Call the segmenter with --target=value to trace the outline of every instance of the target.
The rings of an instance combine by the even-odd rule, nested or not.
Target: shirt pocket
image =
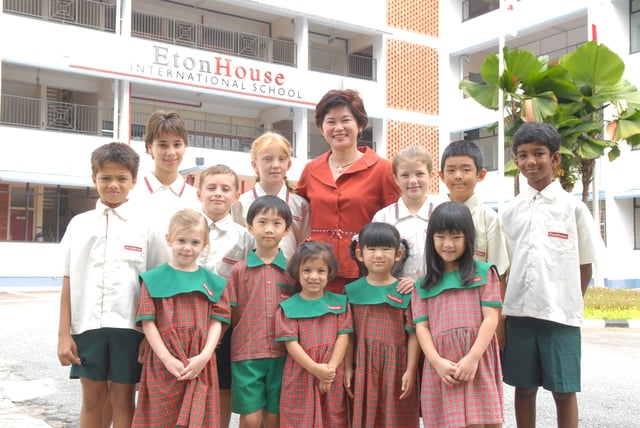
[[[130,238],[125,240],[120,252],[122,261],[129,264],[135,268],[138,272],[142,272],[146,271],[146,263],[147,245],[145,239],[132,239]]]
[[[554,220],[547,220],[545,223],[544,234],[543,239],[546,239],[550,249],[555,249],[559,251],[567,250],[571,248],[572,232],[571,228],[565,222]]]
[[[479,238],[476,238],[476,247],[474,251],[474,259],[480,261],[482,261],[487,262],[488,242],[486,239]]]
[[[216,274],[224,278],[229,278],[233,267],[237,263],[245,258],[245,254],[244,250],[236,246],[235,246],[225,253],[219,263],[215,267],[217,271]]]

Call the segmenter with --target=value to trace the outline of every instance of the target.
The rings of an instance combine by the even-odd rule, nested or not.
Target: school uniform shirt
[[[509,267],[509,259],[503,227],[499,215],[492,209],[481,202],[475,194],[464,202],[471,212],[476,233],[476,247],[474,253],[474,260],[491,263],[495,265],[500,275],[503,275]]]
[[[150,222],[155,232],[160,236],[164,238],[168,232],[168,228],[171,217],[178,211],[185,208],[190,208],[201,212],[201,204],[198,200],[196,188],[186,183],[180,175],[171,185],[167,186],[163,185],[152,173],[148,173],[142,179],[138,181],[132,192],[132,196],[131,200],[138,206],[140,211],[144,212],[148,222]],[[168,262],[171,257],[171,253],[170,249],[166,244],[165,238],[165,246],[167,255],[164,262]]]
[[[198,264],[201,266],[225,279],[230,277],[233,266],[240,261],[244,260],[252,249],[255,248],[255,239],[244,227],[239,225],[233,221],[231,213],[214,223],[209,217],[204,214],[210,229],[208,247],[199,255]]]
[[[140,290],[138,277],[142,273],[164,263],[166,242],[160,240],[150,229],[143,216],[140,216],[133,204],[127,202],[114,209],[107,207],[98,199],[95,209],[75,216],[69,224],[62,241],[63,261],[63,274],[70,277],[71,325],[71,334],[79,334],[88,330],[102,328],[125,328],[141,330],[135,326],[136,307]]]
[[[558,181],[554,181],[540,192],[528,185],[507,207],[503,215],[503,223],[511,265],[502,315],[538,318],[571,326],[579,326],[583,317],[583,301],[580,282],[580,264],[596,263],[598,246],[601,241],[597,228],[587,207],[582,201],[563,190]]]
[[[286,271],[286,260],[281,250],[271,263],[266,263],[252,250],[246,259],[236,264],[233,269],[227,284],[231,306],[237,310],[238,320],[233,332],[231,342],[231,362],[267,358],[273,358],[286,355],[286,351],[283,345],[275,341],[275,314],[279,304],[295,293],[295,281],[289,277]]]
[[[328,164],[328,159],[332,152],[328,152],[307,163],[299,179],[296,192],[309,201],[311,213],[311,239],[332,244],[339,264],[339,276],[343,278],[360,278],[359,270],[355,261],[351,259],[350,252],[351,240],[365,224],[369,223],[377,211],[397,201],[402,193],[392,177],[391,163],[367,147],[357,148],[364,155],[334,180]],[[327,290],[339,293],[343,290]]]
[[[427,227],[429,219],[433,210],[437,204],[437,199],[433,197],[427,198],[416,214],[411,214],[401,196],[397,202],[384,208],[376,213],[373,218],[372,222],[382,222],[390,224],[396,227],[402,237],[407,241],[409,256],[406,260],[400,276],[416,279],[423,277],[426,273],[425,248]]]
[[[279,246],[287,260],[291,258],[299,246],[310,235],[310,222],[309,203],[302,197],[290,191],[284,183],[276,196],[287,203],[292,213],[292,222],[290,233],[282,239]],[[237,202],[233,205],[231,210],[234,221],[240,225],[246,227],[246,219],[249,208],[254,201],[259,197],[267,195],[258,181],[253,189],[242,194]]]

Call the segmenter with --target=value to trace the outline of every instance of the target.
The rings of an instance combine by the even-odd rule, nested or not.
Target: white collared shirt
[[[411,214],[401,196],[397,202],[382,209],[375,214],[372,221],[388,223],[394,226],[398,229],[400,236],[406,240],[409,246],[409,256],[406,260],[403,268],[401,276],[416,279],[423,277],[426,273],[425,249],[426,235],[428,223],[431,213],[438,203],[437,198],[429,196],[416,214]]]
[[[171,185],[167,186],[163,185],[152,173],[147,173],[137,184],[133,191],[131,200],[146,217],[154,230],[160,236],[165,237],[168,231],[169,222],[172,216],[178,211],[185,208],[190,208],[200,212],[201,210],[201,204],[198,200],[196,188],[186,183],[180,175]],[[165,241],[165,246],[167,254],[165,261],[169,261],[171,257],[171,252]]]
[[[476,247],[474,253],[474,259],[476,260],[490,263],[496,266],[500,275],[503,275],[507,270],[509,266],[509,258],[502,223],[498,215],[494,210],[480,202],[475,194],[463,203],[470,209],[472,216],[476,234]]]
[[[286,185],[283,184],[277,196],[282,200],[286,202],[290,209],[292,214],[292,222],[290,233],[282,239],[279,246],[287,260],[291,258],[299,246],[310,234],[310,222],[309,203],[302,197],[288,190]],[[237,203],[233,205],[231,210],[234,221],[239,224],[246,227],[246,218],[249,208],[255,199],[266,194],[258,181],[252,190],[246,192],[241,195]]]
[[[98,200],[96,209],[75,216],[69,224],[62,241],[63,259],[63,274],[70,277],[71,325],[71,334],[78,334],[88,330],[108,327],[135,329],[136,307],[140,291],[139,274],[163,264],[166,242],[158,242],[157,237],[149,228],[145,218],[137,213],[134,205],[128,202],[114,209],[107,207]]]
[[[502,218],[511,265],[502,313],[506,315],[530,317],[551,321],[571,326],[579,326],[583,317],[583,302],[580,279],[580,265],[596,262],[601,240],[592,216],[584,203],[564,190],[556,179],[540,192],[528,185],[506,208]]]
[[[210,241],[206,250],[201,253],[198,262],[199,265],[220,276],[225,279],[229,279],[233,266],[238,262],[245,259],[249,253],[255,246],[255,238],[248,232],[246,228],[234,222],[230,213],[217,222],[213,222],[209,217],[205,215],[210,228]]]

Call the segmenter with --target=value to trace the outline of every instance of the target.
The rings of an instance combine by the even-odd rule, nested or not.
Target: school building
[[[464,98],[458,87],[459,79],[476,77],[485,55],[497,52],[499,31],[505,26],[499,0],[326,0],[321,2],[278,0],[3,0],[0,15],[0,95],[0,138],[5,148],[0,165],[0,285],[51,285],[60,283],[59,242],[71,217],[94,206],[96,194],[91,185],[89,157],[95,147],[114,140],[128,142],[142,155],[141,174],[153,167],[142,142],[147,116],[156,109],[179,111],[190,129],[188,149],[181,168],[186,176],[217,163],[226,163],[242,176],[243,191],[254,183],[248,150],[253,140],[267,129],[282,133],[292,142],[294,156],[289,178],[296,181],[306,162],[329,149],[314,123],[314,105],[330,89],[352,88],[362,93],[370,120],[360,143],[389,158],[404,147],[421,144],[436,158],[450,140],[465,137],[481,145],[490,174],[477,189],[481,198],[496,207],[512,198],[512,178],[500,178],[496,173],[498,137],[484,128],[497,120],[497,115]],[[609,255],[603,278],[608,286],[640,287],[640,273],[632,266],[640,264],[640,176],[631,169],[640,154],[625,149],[622,157],[610,166],[604,159],[598,173],[603,227]],[[524,0],[506,2],[514,6],[510,20],[518,35],[506,37],[506,45],[559,56],[587,41],[590,0]],[[640,8],[629,1],[597,1],[602,17],[598,25],[599,39],[627,60],[627,75],[632,81],[636,52],[640,47]],[[444,188],[434,181],[431,191],[437,193]]]

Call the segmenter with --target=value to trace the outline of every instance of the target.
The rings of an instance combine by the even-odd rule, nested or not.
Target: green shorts
[[[232,380],[231,389],[232,411],[239,414],[250,414],[264,408],[268,413],[279,414],[279,404],[283,370],[286,356],[281,357],[239,361],[231,363]]]
[[[70,373],[70,379],[85,378],[95,381],[109,381],[125,384],[134,384],[139,382],[141,374],[142,365],[137,362],[139,346],[145,335],[132,329],[120,328],[102,328],[86,331],[80,334],[72,336],[77,346],[82,365],[72,365]]]
[[[505,331],[506,344],[503,355],[503,376],[505,383],[516,387],[527,388],[541,386],[550,391],[560,393],[580,392],[581,365],[581,335],[580,328],[544,320],[526,317],[507,317]]]

